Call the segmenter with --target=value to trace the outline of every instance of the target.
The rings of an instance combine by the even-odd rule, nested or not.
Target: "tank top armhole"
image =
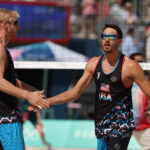
[[[132,85],[128,87],[126,85],[123,81],[122,78],[122,69],[125,61],[125,57],[124,55],[123,59],[121,71],[121,81],[125,88],[130,88]]]
[[[7,48],[6,49],[7,57],[7,61],[8,63],[5,69],[5,71],[7,71],[9,66],[10,60],[9,56],[10,57],[11,56]]]
[[[99,56],[98,60],[94,69],[93,76],[95,74],[96,68],[102,56]]]

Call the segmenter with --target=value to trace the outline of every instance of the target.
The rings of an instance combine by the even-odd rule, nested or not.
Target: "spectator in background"
[[[150,25],[150,3],[148,3],[146,10],[146,15],[144,21],[145,25]]]
[[[137,51],[137,45],[135,44],[134,33],[135,35],[134,30],[133,28],[129,28],[128,31],[127,36],[123,39],[122,46],[122,53],[129,57],[132,53],[136,53]]]
[[[70,0],[71,11],[70,22],[71,34],[72,38],[74,36],[76,36],[76,34],[79,34],[82,23],[81,9],[80,6],[80,0],[72,0],[71,2]]]
[[[133,106],[133,110],[135,125],[136,129],[133,131],[133,135],[141,146],[143,150],[149,150],[150,148],[150,144],[149,140],[150,136],[150,117],[149,119],[149,121],[144,115],[145,111],[147,115],[148,118],[150,115],[149,111],[146,110],[149,108],[150,108],[148,98],[142,91],[138,86],[137,84],[134,84],[132,90]],[[135,53],[131,55],[130,58],[140,63],[140,62],[144,62],[144,57],[142,53]]]
[[[115,0],[115,3],[111,6],[110,11],[110,16],[111,20],[109,20],[113,23],[117,23],[115,24],[121,25],[119,26],[123,29],[123,33],[126,34],[127,29],[125,25],[125,20],[124,15],[125,17],[126,12],[123,6],[122,5],[123,1],[121,0]]]
[[[137,24],[138,24],[139,20],[138,22],[138,17],[137,16],[133,11],[133,7],[131,2],[127,1],[125,4],[125,13],[123,17],[124,21],[125,19],[125,24],[129,26],[127,27],[132,27]]]
[[[27,111],[28,104],[29,105],[30,104],[25,101],[24,102],[23,100],[21,109],[22,111],[21,115],[22,117],[22,126],[27,120],[30,121],[39,134],[42,140],[43,144],[45,144],[47,146],[48,150],[51,150],[52,149],[50,144],[46,141],[43,129],[43,124],[42,124],[40,111],[36,112],[31,112]]]
[[[77,114],[75,117],[75,119],[80,120],[90,120],[90,118],[88,114],[88,109],[83,108],[85,109],[82,108]]]
[[[110,22],[109,18],[110,20],[110,6],[108,0],[102,0],[104,1],[100,0],[97,0],[97,23],[101,22],[100,23],[101,26],[103,22],[104,24]]]
[[[114,22],[118,21],[116,22],[122,22],[123,20],[122,16],[125,14],[125,11],[123,7],[122,6],[122,0],[115,0],[115,3],[111,6],[110,13],[110,14],[114,21]]]
[[[144,21],[146,22],[144,22],[145,24],[145,33],[146,39],[145,42],[146,40],[145,52],[146,56],[145,54],[146,58],[146,61],[149,62],[150,60],[150,4],[148,4],[146,11],[146,17]]]
[[[81,34],[83,37],[87,35],[86,34],[90,33],[88,34],[92,37],[93,37],[94,31],[94,27],[96,16],[97,11],[96,7],[96,3],[95,0],[82,0],[81,3],[82,12],[83,20],[81,32]]]
[[[146,44],[145,48],[146,60],[148,62],[150,62],[150,26],[147,26],[145,30],[146,37],[146,41],[145,46]]]

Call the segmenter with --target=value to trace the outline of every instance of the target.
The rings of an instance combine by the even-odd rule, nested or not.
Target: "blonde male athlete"
[[[43,108],[48,108],[48,104],[46,100],[44,98],[43,91],[36,91],[36,89],[29,85],[23,82],[16,78],[14,69],[14,65],[12,59],[8,50],[6,47],[10,40],[11,39],[16,37],[19,26],[18,21],[19,15],[17,12],[7,9],[0,9],[0,142],[4,150],[24,150],[24,142],[23,138],[21,125],[20,121],[20,114],[18,110],[18,101],[17,97],[20,98],[25,99],[31,104],[38,107]]]
[[[49,106],[65,103],[76,99],[80,97],[80,96],[92,81],[94,78],[96,85],[95,112],[95,131],[97,139],[98,146],[97,147],[98,150],[127,150],[128,145],[132,132],[135,127],[133,119],[132,104],[131,89],[134,82],[136,82],[146,95],[150,97],[150,82],[145,78],[144,73],[142,69],[138,63],[126,56],[121,53],[118,49],[122,41],[122,31],[117,25],[113,24],[106,24],[101,35],[102,43],[102,47],[105,53],[106,54],[99,57],[94,57],[90,59],[85,68],[82,76],[75,86],[71,89],[67,91],[53,97],[48,98]],[[38,108],[31,106],[27,109],[36,111]]]

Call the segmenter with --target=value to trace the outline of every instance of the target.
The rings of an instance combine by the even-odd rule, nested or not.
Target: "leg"
[[[21,123],[19,122],[13,122],[15,123],[0,124],[0,141],[2,145],[4,150],[25,150],[25,148],[23,136],[21,125]]]
[[[127,149],[131,136],[127,138],[115,137],[108,137],[107,142],[107,150],[127,150]]]
[[[37,124],[35,127],[39,134],[43,142],[47,147],[51,147],[51,145],[46,141],[45,136],[43,130],[43,126],[41,124]]]
[[[51,145],[45,140],[45,135],[44,135],[42,122],[38,120],[42,120],[41,119],[40,113],[36,112],[38,113],[33,112],[31,113],[30,111],[29,119],[39,134],[41,138],[43,143],[49,148],[47,149],[51,149]]]
[[[0,150],[4,150],[1,144],[0,142]]]
[[[107,150],[107,147],[106,140],[105,140],[101,138],[97,139],[97,150]]]

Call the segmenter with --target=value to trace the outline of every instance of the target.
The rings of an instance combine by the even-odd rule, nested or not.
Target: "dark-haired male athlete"
[[[122,31],[117,25],[113,24],[106,24],[104,28],[101,36],[102,42],[102,46],[105,54],[99,57],[94,57],[90,59],[85,68],[82,76],[75,86],[73,88],[58,95],[48,98],[49,106],[50,106],[67,102],[74,100],[80,97],[80,96],[89,85],[93,79],[95,79],[96,87],[95,110],[95,129],[98,145],[98,150],[127,150],[128,144],[131,137],[132,132],[135,127],[133,119],[132,104],[131,89],[134,82],[136,82],[146,95],[150,97],[150,82],[145,78],[144,73],[142,69],[138,63],[132,60],[128,57],[122,54],[118,49],[122,41]],[[28,110],[37,110],[38,108],[30,106]]]

